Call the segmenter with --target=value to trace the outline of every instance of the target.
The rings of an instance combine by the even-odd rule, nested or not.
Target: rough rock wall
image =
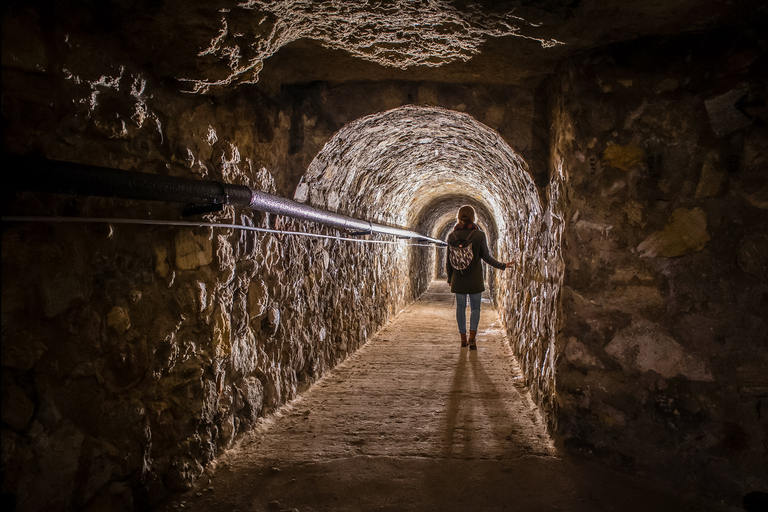
[[[499,280],[499,285],[495,290],[494,300],[498,305],[500,318],[509,335],[512,349],[520,364],[527,384],[550,425],[555,423],[555,363],[556,353],[554,349],[562,276],[562,262],[560,250],[560,241],[563,225],[560,213],[561,203],[558,199],[559,188],[556,182],[547,187],[547,194],[551,199],[545,211],[531,211],[518,236],[500,238],[498,254],[502,261],[512,261],[517,264],[511,274],[504,274]]]
[[[116,509],[154,502],[168,489],[186,488],[218,452],[265,414],[287,401],[350,353],[430,282],[432,249],[422,250],[410,257],[391,248],[225,230],[94,224],[4,224],[2,238],[2,445],[2,496],[17,503],[17,510]],[[502,134],[523,157],[531,148],[531,97],[511,89],[402,83],[249,87],[208,97],[180,94],[173,84],[121,56],[120,45],[103,36],[42,26],[29,12],[3,26],[3,151],[87,164],[243,184],[290,198],[306,168],[328,139],[345,124],[361,116],[410,103],[432,104],[467,112]],[[178,218],[180,207],[160,204],[22,194],[8,198],[3,213],[105,217]],[[264,227],[319,231],[302,223],[229,209],[208,218]]]
[[[3,357],[4,491],[17,494],[19,510],[54,509],[90,503],[97,508],[117,490],[124,491],[126,485],[161,495],[164,488],[179,489],[188,485],[214,456],[260,416],[284,403],[355,349],[402,304],[385,260],[378,268],[368,254],[344,243],[205,229],[151,229],[128,226],[7,226],[3,234]]]
[[[567,211],[563,243],[565,270],[560,329],[557,340],[557,429],[568,443],[638,469],[654,468],[658,475],[691,484],[720,498],[735,499],[749,491],[766,488],[768,376],[768,260],[768,132],[766,128],[766,47],[756,34],[733,37],[726,32],[699,37],[691,36],[660,45],[644,40],[644,51],[627,44],[577,58],[561,70],[553,108],[553,169],[563,168],[562,183]]]
[[[185,489],[217,453],[264,414],[286,402],[353,351],[411,299],[407,265],[395,265],[392,250],[369,250],[348,242],[226,230],[113,225],[4,223],[2,237],[2,499],[16,503],[16,510],[120,509],[155,502],[167,489]],[[133,65],[120,65],[119,50],[80,41],[76,35],[52,47],[31,29],[27,41],[37,52],[24,51],[3,39],[3,151],[88,164],[244,184],[288,196],[299,177],[279,171],[310,155],[320,143],[298,144],[293,103],[252,91],[206,98],[179,94]],[[57,215],[141,218],[178,218],[180,207],[118,200],[73,198],[21,194],[6,201],[3,214]],[[303,223],[229,209],[208,219],[289,230],[327,232]]]

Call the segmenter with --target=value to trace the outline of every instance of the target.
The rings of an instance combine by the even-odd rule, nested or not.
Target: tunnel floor
[[[477,352],[459,346],[451,294],[445,283],[435,281],[422,298],[399,314],[368,343],[299,398],[268,419],[216,462],[188,493],[175,496],[157,510],[234,511],[453,511],[476,510],[501,511],[680,511],[725,510],[719,506],[668,490],[661,482],[637,478],[562,454],[550,437],[524,383],[491,304],[484,299]]]

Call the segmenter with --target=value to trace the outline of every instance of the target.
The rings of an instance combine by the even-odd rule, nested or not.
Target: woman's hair
[[[457,219],[459,223],[466,224],[473,223],[475,219],[475,212],[473,208],[469,205],[465,205],[458,210]]]

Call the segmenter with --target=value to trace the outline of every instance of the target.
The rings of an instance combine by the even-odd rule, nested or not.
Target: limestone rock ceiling
[[[192,81],[194,92],[204,92],[213,86],[227,85],[231,83],[256,81],[264,61],[288,43],[304,38],[320,42],[323,47],[347,51],[351,56],[389,67],[405,69],[415,66],[437,67],[457,60],[466,61],[479,51],[479,47],[487,38],[510,36],[533,40],[548,48],[562,43],[528,34],[522,27],[533,28],[537,26],[516,15],[513,10],[506,12],[483,12],[473,4],[461,11],[446,0],[401,1],[364,3],[354,0],[334,0],[318,2],[303,0],[248,0],[231,13],[223,13],[220,32],[199,55],[218,58],[226,62],[230,71],[226,77]]]
[[[145,2],[116,2],[100,8],[111,30],[119,34],[126,47],[160,74],[178,79],[191,91],[204,92],[216,87],[268,79],[279,83],[384,79],[427,80],[471,83],[477,82],[531,85],[550,71],[563,56],[606,43],[631,40],[647,35],[671,34],[702,29],[717,23],[740,23],[740,16],[751,11],[744,3],[721,0],[691,0],[606,2],[598,0],[499,1],[401,0],[362,2],[351,0],[266,0],[194,2],[171,0],[158,5]],[[749,1],[758,9],[761,2]]]

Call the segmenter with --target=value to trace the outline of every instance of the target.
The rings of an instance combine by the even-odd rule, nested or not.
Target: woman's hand
[[[507,269],[515,267],[514,266],[514,262],[508,262],[507,261],[506,266]]]

